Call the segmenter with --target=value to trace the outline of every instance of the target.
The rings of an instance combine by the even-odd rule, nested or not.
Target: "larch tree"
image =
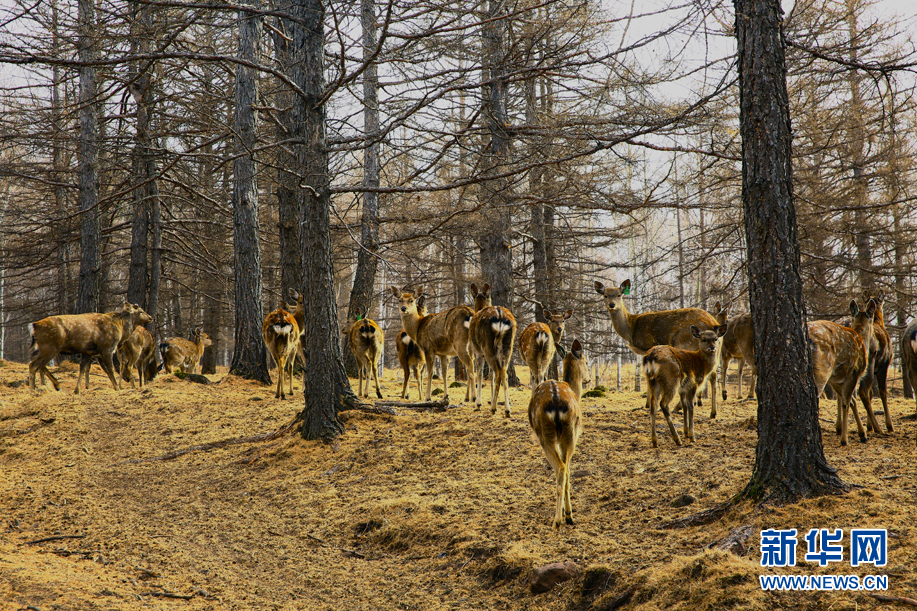
[[[101,254],[102,235],[99,208],[98,142],[99,134],[99,104],[96,79],[96,21],[94,0],[80,0],[78,5],[79,19],[77,41],[78,53],[81,64],[79,71],[79,135],[78,157],[79,161],[79,206],[82,217],[81,254],[77,313],[96,312],[100,308],[101,274],[102,259]]]

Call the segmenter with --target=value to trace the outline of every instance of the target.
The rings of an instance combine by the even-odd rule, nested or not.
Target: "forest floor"
[[[913,401],[893,397],[894,434],[841,448],[833,429],[834,402],[823,401],[821,417],[826,457],[854,489],[846,495],[808,500],[792,506],[759,510],[745,502],[709,526],[665,529],[666,523],[724,502],[743,488],[751,473],[755,454],[755,402],[728,400],[711,421],[707,404],[696,412],[697,443],[676,448],[661,420],[658,450],[650,447],[649,418],[639,392],[610,392],[606,397],[584,399],[585,430],[573,461],[574,526],[553,532],[553,475],[527,424],[527,389],[512,389],[512,420],[463,406],[442,412],[399,410],[395,416],[350,412],[342,414],[345,433],[332,443],[308,442],[293,433],[260,443],[243,443],[162,459],[166,453],[206,443],[275,431],[290,423],[303,400],[274,400],[273,389],[220,373],[206,386],[165,375],[142,390],[115,391],[96,365],[88,393],[73,395],[77,365],[61,367],[62,392],[28,390],[25,365],[0,362],[0,609],[80,610],[197,609],[422,610],[755,609],[845,610],[907,607],[883,604],[866,592],[763,592],[758,575],[888,575],[888,596],[917,598],[917,468]],[[849,528],[888,528],[888,566],[849,566]],[[798,528],[797,567],[761,568],[760,529]],[[823,568],[803,560],[809,528],[844,528],[844,561]],[[528,581],[534,567],[563,561],[576,561],[582,574],[544,594],[531,594]],[[741,526],[748,526],[745,555],[707,548]],[[400,397],[401,372],[388,371],[382,387],[387,400]],[[687,493],[697,500],[677,508],[672,502]],[[464,396],[464,388],[453,388],[452,403]]]

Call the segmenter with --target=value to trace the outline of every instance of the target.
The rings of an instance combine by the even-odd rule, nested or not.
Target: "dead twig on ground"
[[[869,593],[868,595],[881,602],[888,603],[897,603],[917,607],[917,599],[905,597]]]
[[[81,539],[87,537],[84,533],[83,535],[55,535],[42,538],[30,541],[25,542],[21,545],[32,545],[45,542],[52,541],[67,539]]]

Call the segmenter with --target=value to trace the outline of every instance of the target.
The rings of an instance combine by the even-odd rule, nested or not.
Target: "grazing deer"
[[[162,367],[168,373],[173,373],[177,366],[181,372],[186,373],[196,374],[198,366],[205,348],[213,344],[210,337],[202,331],[202,327],[197,327],[193,331],[194,342],[178,337],[170,338],[159,345],[163,363]]]
[[[643,366],[647,381],[647,406],[650,412],[652,447],[658,448],[656,430],[656,409],[660,408],[666,420],[672,437],[677,445],[682,445],[671,419],[668,407],[677,390],[679,394],[684,420],[683,433],[686,439],[694,441],[694,426],[693,422],[694,400],[698,389],[715,370],[719,339],[726,333],[727,325],[720,325],[711,330],[702,330],[691,324],[690,331],[700,344],[699,350],[690,351],[666,345],[659,345],[650,349],[643,358]]]
[[[416,342],[415,343],[403,328],[396,337],[396,348],[399,361],[404,373],[404,380],[402,394],[402,400],[406,399],[408,386],[412,369],[417,383],[418,395],[418,401],[422,400],[421,379],[421,372],[425,369],[426,363],[423,352]],[[421,295],[417,300],[418,315],[422,318],[428,314],[425,304],[425,296]]]
[[[432,395],[433,360],[439,356],[443,375],[444,400],[448,403],[448,364],[450,356],[457,356],[467,372],[474,372],[474,357],[469,348],[469,325],[474,312],[470,307],[462,305],[455,306],[446,311],[422,316],[418,310],[417,301],[423,294],[423,287],[418,287],[414,293],[400,291],[395,287],[390,287],[398,302],[404,329],[414,342],[418,344],[423,352],[426,363],[426,400],[430,402]],[[466,391],[465,401],[469,401],[474,395],[473,385],[470,379]]]
[[[892,422],[888,405],[888,397],[887,380],[888,370],[893,356],[892,352],[890,336],[884,324],[884,293],[880,290],[873,295],[868,291],[863,291],[864,304],[872,300],[876,303],[876,310],[873,328],[874,336],[870,348],[869,374],[861,383],[860,392],[868,391],[870,405],[872,400],[872,384],[874,378],[879,392],[879,396],[882,403],[886,428],[887,433],[894,432],[894,427]],[[870,421],[868,428],[873,428]],[[861,387],[865,384],[866,388]]]
[[[31,338],[29,377],[29,387],[34,390],[36,373],[49,377],[56,391],[60,389],[60,384],[47,368],[47,364],[58,354],[81,354],[81,360],[75,393],[79,395],[79,382],[85,377],[88,390],[88,375],[93,356],[97,358],[110,379],[115,390],[120,390],[120,383],[114,372],[113,357],[118,345],[127,340],[137,326],[152,322],[152,318],[138,305],[124,302],[122,309],[107,313],[95,313],[51,316],[28,325]]]
[[[379,385],[377,373],[379,359],[382,353],[384,338],[384,333],[375,321],[358,315],[350,318],[342,329],[342,333],[347,336],[350,348],[356,359],[359,372],[358,396],[369,397],[369,380],[371,374],[378,398],[383,398]]]
[[[867,439],[854,399],[853,394],[861,380],[867,373],[869,349],[872,339],[875,302],[870,300],[865,311],[859,309],[855,301],[850,301],[850,309],[853,320],[851,329],[830,321],[819,320],[808,323],[808,333],[812,343],[812,367],[819,396],[826,385],[830,385],[838,400],[835,428],[841,439],[841,445],[847,446],[848,440],[848,407],[853,411],[860,441],[865,443]],[[861,391],[860,396],[867,411],[867,416],[875,423],[875,419],[865,393]]]
[[[530,387],[533,392],[535,387],[546,379],[547,371],[555,354],[555,345],[561,341],[565,328],[566,320],[572,316],[573,311],[569,310],[565,313],[554,313],[549,310],[544,310],[543,314],[548,323],[532,323],[525,328],[519,338],[519,352],[520,356],[530,369]]]
[[[300,331],[295,319],[291,313],[282,308],[278,308],[266,316],[262,326],[262,336],[268,351],[277,365],[278,377],[275,392],[275,398],[285,399],[286,397],[283,386],[284,377],[287,376],[290,397],[293,395],[293,363],[295,359],[299,343]]]
[[[727,376],[729,365],[733,359],[738,360],[737,387],[737,398],[742,400],[742,383],[743,371],[746,364],[750,367],[751,379],[748,394],[750,399],[755,397],[756,371],[754,359],[754,335],[750,313],[744,313],[728,321],[726,333],[723,337],[720,356],[720,368],[722,395],[723,400],[727,400]]]
[[[610,315],[614,329],[628,344],[631,350],[638,355],[644,355],[656,345],[666,345],[685,350],[697,350],[700,342],[692,335],[691,326],[697,326],[701,331],[714,329],[721,325],[714,316],[701,308],[688,308],[631,314],[625,307],[623,297],[630,294],[631,285],[630,280],[626,280],[618,287],[605,287],[601,282],[595,281],[595,291],[601,295]],[[711,418],[715,418],[717,413],[717,401],[715,392],[711,392]],[[716,389],[717,375],[715,369],[709,377],[711,388]]]
[[[137,326],[129,338],[118,347],[117,352],[121,368],[120,372],[123,380],[130,382],[132,388],[136,388],[131,370],[136,366],[139,382],[139,386],[142,390],[144,385],[153,379],[157,372],[157,365],[155,359],[155,342],[151,333],[144,326]]]
[[[902,334],[900,344],[901,355],[903,374],[907,378],[915,392],[915,397],[917,397],[917,319],[908,325]]]
[[[508,393],[508,380],[507,371],[512,355],[517,325],[514,316],[507,308],[500,306],[488,306],[475,313],[470,322],[469,333],[475,356],[484,356],[475,372],[476,384],[476,393],[475,410],[480,410],[482,402],[483,369],[485,361],[491,368],[492,414],[496,414],[498,393],[502,384],[504,391],[505,417],[510,418],[510,403]]]
[[[553,528],[560,529],[562,518],[569,524],[573,525],[570,478],[571,461],[582,429],[580,402],[584,383],[588,383],[588,364],[584,354],[582,345],[577,338],[563,361],[563,381],[548,380],[538,385],[532,393],[528,409],[529,423],[555,472],[556,486],[556,501]]]

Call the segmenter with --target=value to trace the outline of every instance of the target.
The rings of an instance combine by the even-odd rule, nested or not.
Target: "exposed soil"
[[[744,503],[710,526],[664,530],[663,524],[725,501],[743,488],[752,470],[756,442],[754,402],[727,401],[712,422],[706,405],[697,411],[697,443],[676,449],[661,421],[659,450],[650,448],[649,422],[640,393],[624,392],[584,400],[585,430],[573,462],[574,526],[553,532],[553,476],[527,425],[527,389],[512,390],[512,420],[463,406],[440,413],[398,409],[397,417],[344,412],[345,434],[333,443],[306,442],[293,433],[260,443],[244,443],[157,460],[171,450],[277,430],[291,421],[303,402],[274,400],[273,389],[218,373],[209,386],[163,376],[143,390],[115,390],[95,366],[88,393],[73,395],[77,366],[62,366],[63,392],[28,390],[25,365],[0,362],[0,604],[3,609],[300,609],[340,611],[390,609],[544,609],[796,609],[841,610],[889,608],[863,592],[765,594],[759,587],[758,574],[888,574],[890,595],[917,597],[917,467],[913,400],[891,400],[895,434],[842,448],[833,430],[834,402],[822,402],[824,451],[845,481],[860,487],[845,496],[814,499],[789,507],[759,511]],[[805,531],[819,528],[888,528],[888,567],[850,567],[848,560],[822,569],[803,561]],[[800,528],[797,568],[761,569],[758,531],[771,528]],[[534,566],[571,560],[579,564],[582,574],[544,594],[532,595],[527,582]],[[750,526],[746,556],[705,548],[744,524]],[[388,399],[400,397],[400,372],[387,372],[382,389]],[[464,387],[450,390],[453,403],[464,396]]]

